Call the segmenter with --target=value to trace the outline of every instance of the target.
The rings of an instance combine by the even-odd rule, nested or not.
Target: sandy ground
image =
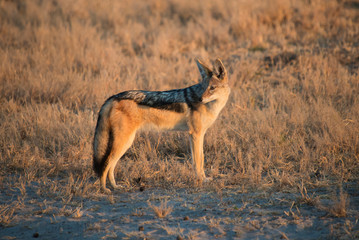
[[[54,201],[50,196],[38,195],[39,186],[33,185],[26,188],[26,194],[21,201],[23,205],[15,211],[13,219],[9,225],[0,227],[0,239],[101,239],[329,239],[353,239],[359,237],[359,193],[357,183],[347,183],[342,189],[348,194],[350,201],[347,210],[346,217],[335,217],[326,209],[333,205],[331,196],[335,195],[336,187],[308,190],[308,197],[320,196],[321,208],[304,202],[299,192],[288,191],[260,190],[244,191],[240,186],[218,191],[204,188],[196,189],[176,189],[172,190],[156,189],[135,190],[131,192],[116,192],[112,195],[98,194],[91,198],[76,197],[67,203],[65,199]],[[16,189],[3,190],[0,199],[1,204],[11,204],[21,198],[21,192]],[[171,212],[163,218],[159,218],[151,206],[159,206],[167,201],[167,208],[172,208]]]

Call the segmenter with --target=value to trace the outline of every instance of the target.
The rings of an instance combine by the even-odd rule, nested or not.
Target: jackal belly
[[[188,131],[188,113],[187,109],[184,111],[179,112],[166,109],[160,109],[146,106],[138,105],[138,108],[141,109],[143,121],[142,129],[148,130],[152,129],[157,130],[167,130]]]

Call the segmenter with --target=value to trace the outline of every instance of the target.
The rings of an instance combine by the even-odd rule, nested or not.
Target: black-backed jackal
[[[206,180],[204,168],[203,142],[206,131],[213,123],[226,103],[230,93],[227,72],[220,59],[216,59],[213,70],[198,60],[196,60],[202,79],[201,83],[185,88],[166,91],[145,91],[135,90],[122,92],[107,99],[100,110],[96,127],[93,145],[93,168],[100,178],[100,184],[102,189],[106,192],[111,192],[106,186],[106,178],[108,178],[111,185],[114,189],[119,188],[115,181],[114,174],[114,170],[118,161],[131,145],[135,137],[136,131],[149,127],[154,127],[158,129],[187,131],[190,136],[190,143],[193,168],[197,176],[200,181]]]

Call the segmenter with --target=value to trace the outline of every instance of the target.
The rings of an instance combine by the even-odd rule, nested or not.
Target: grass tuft
[[[173,208],[172,207],[167,205],[167,200],[163,201],[162,200],[159,206],[152,205],[149,201],[148,204],[148,205],[153,211],[158,218],[163,218],[170,214],[171,213]]]

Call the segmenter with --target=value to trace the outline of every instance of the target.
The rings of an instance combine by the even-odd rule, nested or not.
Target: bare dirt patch
[[[252,189],[248,191],[240,187],[227,188],[217,192],[207,187],[192,189],[175,189],[171,190],[157,189],[150,189],[143,191],[117,192],[112,195],[94,194],[89,198],[75,197],[68,202],[64,202],[58,198],[45,197],[38,194],[38,186],[32,185],[26,187],[26,194],[22,195],[18,189],[3,191],[1,197],[1,202],[11,204],[15,210],[11,222],[2,226],[1,233],[1,239],[28,239],[32,238],[49,239],[110,239],[114,238],[127,239],[249,239],[257,238],[262,239],[325,239],[332,238],[351,239],[359,237],[359,199],[357,183],[348,183],[341,186],[336,186],[317,188],[304,192],[290,190],[284,191],[273,191],[273,189],[259,190]],[[345,215],[337,216],[334,209],[340,201],[340,191],[344,191],[350,201],[343,204]],[[159,210],[167,212],[163,215],[158,215]],[[2,208],[2,217],[7,213]],[[20,203],[21,207],[16,208],[16,204]]]

